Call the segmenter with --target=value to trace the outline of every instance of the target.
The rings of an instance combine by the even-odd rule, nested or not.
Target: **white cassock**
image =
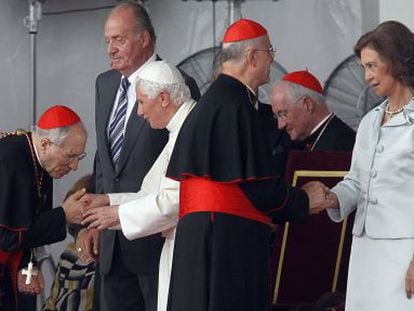
[[[124,235],[131,240],[154,234],[161,232],[165,239],[160,259],[159,272],[158,307],[158,311],[165,311],[167,307],[168,294],[171,270],[175,231],[178,220],[179,200],[179,182],[166,177],[166,172],[171,154],[173,150],[177,136],[181,127],[187,116],[196,104],[194,100],[190,99],[183,103],[165,128],[169,131],[169,138],[166,145],[144,179],[139,193],[119,193],[109,194],[111,205],[120,205],[119,209],[120,227],[110,229],[121,229]]]

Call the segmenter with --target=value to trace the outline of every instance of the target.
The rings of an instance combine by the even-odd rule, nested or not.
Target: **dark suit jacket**
[[[336,116],[333,117],[319,139],[314,146],[313,151],[352,151],[354,145],[356,132]]]
[[[153,130],[146,121],[137,115],[136,103],[127,124],[124,141],[117,170],[113,167],[108,143],[107,130],[110,115],[120,83],[121,75],[118,71],[110,70],[99,75],[96,81],[95,121],[96,127],[97,150],[95,158],[93,188],[96,193],[138,192],[145,176],[162,150],[168,139],[167,130]],[[100,272],[106,274],[110,272],[116,236],[119,240],[123,257],[128,268],[136,273],[157,273],[159,261],[163,240],[160,234],[155,235],[130,241],[123,236],[122,231],[112,230],[104,230],[100,237]],[[189,85],[193,98],[199,99],[200,94],[199,89],[193,79],[185,75],[187,85]]]

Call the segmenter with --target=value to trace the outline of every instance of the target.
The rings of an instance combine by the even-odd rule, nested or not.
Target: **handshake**
[[[339,204],[338,199],[335,193],[334,193],[327,187],[323,183],[316,181],[311,181],[302,186],[302,188],[308,196],[309,200],[309,215],[317,214],[324,210],[328,208],[339,208]]]
[[[62,206],[66,217],[66,221],[70,224],[81,224],[87,226],[79,231],[76,240],[76,248],[80,259],[85,262],[89,262],[98,259],[99,241],[99,230],[111,228],[119,226],[119,221],[118,206],[109,206],[110,203],[109,198],[106,194],[98,194],[86,193],[86,189],[82,189],[70,195],[63,203]]]
[[[98,194],[86,193],[86,189],[81,189],[70,196],[63,202],[62,206],[68,223],[73,224],[78,224],[87,225],[89,229],[95,228],[100,230],[114,227],[119,225],[118,206],[109,206],[109,197],[105,194]]]

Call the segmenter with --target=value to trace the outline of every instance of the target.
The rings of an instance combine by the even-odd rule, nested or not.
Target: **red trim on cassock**
[[[180,208],[179,217],[181,218],[188,214],[198,212],[217,212],[229,214],[267,224],[271,224],[271,218],[255,208],[237,184],[216,182],[206,178],[196,177],[192,177],[181,180],[180,187]]]
[[[286,193],[284,201],[277,207],[273,209],[266,212],[265,214],[267,215],[277,211],[279,211],[283,209],[284,209],[288,202],[289,198],[289,188],[286,188]]]
[[[17,307],[17,276],[21,260],[23,255],[23,251],[8,252],[4,251],[0,251],[0,263],[8,267],[9,271],[10,271],[11,281],[13,286],[15,297],[16,305],[16,309]]]
[[[17,232],[18,234],[18,242],[17,249],[21,248],[22,238],[23,234],[23,231],[27,231],[27,228],[13,228],[6,225],[0,224],[0,227],[5,228],[5,229],[10,231]]]
[[[0,227],[2,227],[8,230],[13,231],[20,231],[29,230],[26,228],[13,228],[3,224],[0,224]]]
[[[19,268],[23,255],[23,251],[16,251],[10,252],[4,251],[0,251],[0,264],[4,265],[8,268],[10,272],[11,280],[15,296],[16,306],[17,310],[17,302],[18,304],[17,297],[17,276]],[[26,228],[13,228],[3,224],[0,224],[0,227],[4,228],[9,231],[18,232],[18,243],[17,248],[21,247],[23,232],[27,230]]]
[[[270,179],[275,178],[274,176],[269,176],[267,177],[251,177],[243,179],[241,178],[236,179],[227,181],[218,181],[216,182],[225,183],[237,183],[249,181],[254,181]],[[189,173],[181,173],[181,176],[177,178],[176,177],[172,177],[167,175],[167,177],[171,179],[179,182],[187,178],[204,178],[211,179],[211,177],[210,175],[206,175],[200,176]]]

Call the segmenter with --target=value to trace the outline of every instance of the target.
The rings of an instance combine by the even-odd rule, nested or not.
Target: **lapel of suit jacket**
[[[137,103],[136,101],[127,123],[126,129],[120,156],[117,170],[115,175],[118,175],[122,171],[128,160],[135,145],[137,139],[141,133],[144,127],[146,121],[142,118],[137,115]]]
[[[108,76],[107,81],[106,80],[103,89],[102,87],[102,92],[100,96],[102,96],[102,102],[103,104],[101,108],[103,110],[99,113],[102,113],[104,122],[102,129],[103,133],[102,134],[102,138],[103,136],[106,143],[102,144],[104,149],[103,153],[107,158],[113,170],[115,169],[112,163],[112,159],[110,151],[108,133],[108,126],[112,109],[115,103],[116,95],[119,88],[121,76],[120,72],[114,71],[112,75]]]

